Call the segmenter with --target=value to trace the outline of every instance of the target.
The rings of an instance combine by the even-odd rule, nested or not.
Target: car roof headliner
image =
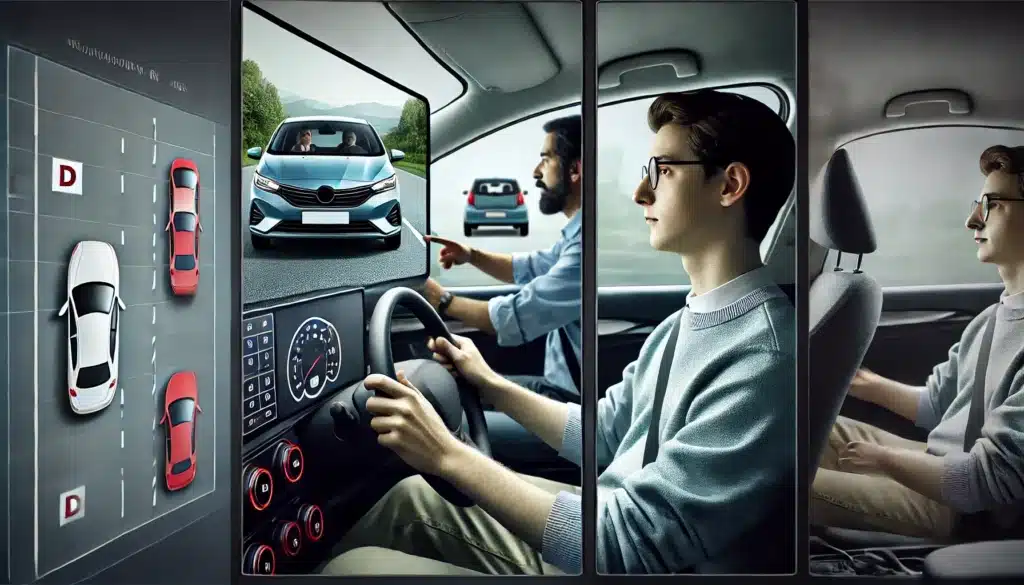
[[[862,0],[843,2],[811,1],[808,8],[809,170],[815,176],[838,146],[856,137],[896,128],[944,124],[1020,126],[1024,93],[1017,56],[1024,52],[1020,23],[1024,21],[1024,3],[980,1],[920,2],[875,2]],[[954,89],[967,92],[973,100],[972,115],[951,117],[942,107],[910,112],[902,118],[886,119],[882,114],[887,101],[902,93],[931,89]]]

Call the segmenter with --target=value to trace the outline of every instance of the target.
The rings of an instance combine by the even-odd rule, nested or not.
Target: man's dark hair
[[[543,127],[544,133],[555,133],[555,153],[561,161],[565,170],[573,163],[581,160],[582,119],[580,115],[572,115],[551,120],[545,123]]]
[[[1009,174],[1016,175],[1019,189],[1019,194],[1024,197],[1024,147],[1009,147],[1002,145],[988,147],[982,154],[979,162],[981,171],[986,177],[993,172],[999,171]]]
[[[795,183],[795,140],[782,118],[763,103],[739,94],[706,89],[691,92],[663,94],[656,99],[648,110],[648,125],[654,133],[667,124],[676,124],[690,129],[688,145],[703,165],[706,176],[710,177],[732,163],[741,163],[749,168],[751,180],[743,201],[748,236],[759,242],[764,239],[790,194]]]

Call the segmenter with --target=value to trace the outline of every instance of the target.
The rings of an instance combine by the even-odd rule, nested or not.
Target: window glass
[[[175,186],[179,188],[184,188],[195,189],[198,184],[198,177],[196,173],[189,169],[180,168],[173,171],[173,181]]]
[[[641,170],[649,158],[652,134],[646,123],[647,110],[656,98],[655,96],[602,106],[598,110],[598,154],[597,201],[598,205],[597,280],[598,287],[652,285],[685,285],[689,282],[677,255],[653,250],[649,244],[649,232],[643,220],[643,210],[631,199],[641,177]],[[775,92],[765,87],[751,86],[721,90],[743,94],[760,101],[781,114],[783,103]]]
[[[582,113],[579,105],[573,105],[518,122],[473,142],[433,163],[431,167],[430,227],[435,235],[452,238],[477,248],[491,252],[512,253],[548,249],[561,238],[561,230],[568,221],[563,214],[543,215],[538,206],[540,194],[532,177],[533,170],[539,162],[545,136],[543,126],[548,120]],[[524,190],[522,205],[527,208],[528,228],[525,235],[515,228],[497,226],[473,228],[469,237],[465,236],[466,207],[470,206],[482,214],[510,214],[517,206],[517,191],[507,200],[489,195],[487,201],[476,196],[470,205],[470,195],[481,178],[499,187],[504,182]],[[432,249],[430,274],[444,286],[474,286],[503,284],[469,265],[443,270],[436,262],[437,250]]]
[[[90,282],[75,287],[71,293],[78,316],[82,317],[94,313],[110,313],[113,307],[115,294],[114,287],[105,283]]]
[[[965,226],[970,204],[980,194],[984,179],[979,170],[979,156],[990,145],[1024,145],[1024,131],[975,127],[951,127],[947,126],[898,131],[863,138],[845,145],[871,215],[878,250],[864,258],[864,269],[883,286],[938,285],[1001,282],[993,265],[979,263],[972,234]],[[834,252],[826,262],[835,263]]]

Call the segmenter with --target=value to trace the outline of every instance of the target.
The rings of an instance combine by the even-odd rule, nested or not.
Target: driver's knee
[[[389,490],[376,506],[377,521],[394,525],[406,524],[423,519],[436,518],[440,513],[439,508],[444,506],[445,502],[421,475],[415,475],[401,481]]]

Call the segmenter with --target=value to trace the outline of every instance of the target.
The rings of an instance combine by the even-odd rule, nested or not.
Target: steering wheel
[[[485,416],[478,393],[466,384],[462,384],[442,365],[431,359],[418,359],[403,362],[403,369],[407,377],[436,410],[448,429],[463,442],[490,457],[491,453]],[[443,337],[452,342],[452,336],[443,320],[428,302],[413,289],[397,287],[389,290],[380,297],[369,322],[367,355],[370,372],[397,379],[391,344],[392,319],[395,308],[401,306],[411,311],[424,327],[427,335],[432,338]],[[424,478],[430,486],[449,502],[460,507],[470,507],[476,503],[446,481],[436,476],[424,474]],[[365,409],[366,401],[373,393],[360,384],[353,398],[360,420],[369,421],[371,416]]]

